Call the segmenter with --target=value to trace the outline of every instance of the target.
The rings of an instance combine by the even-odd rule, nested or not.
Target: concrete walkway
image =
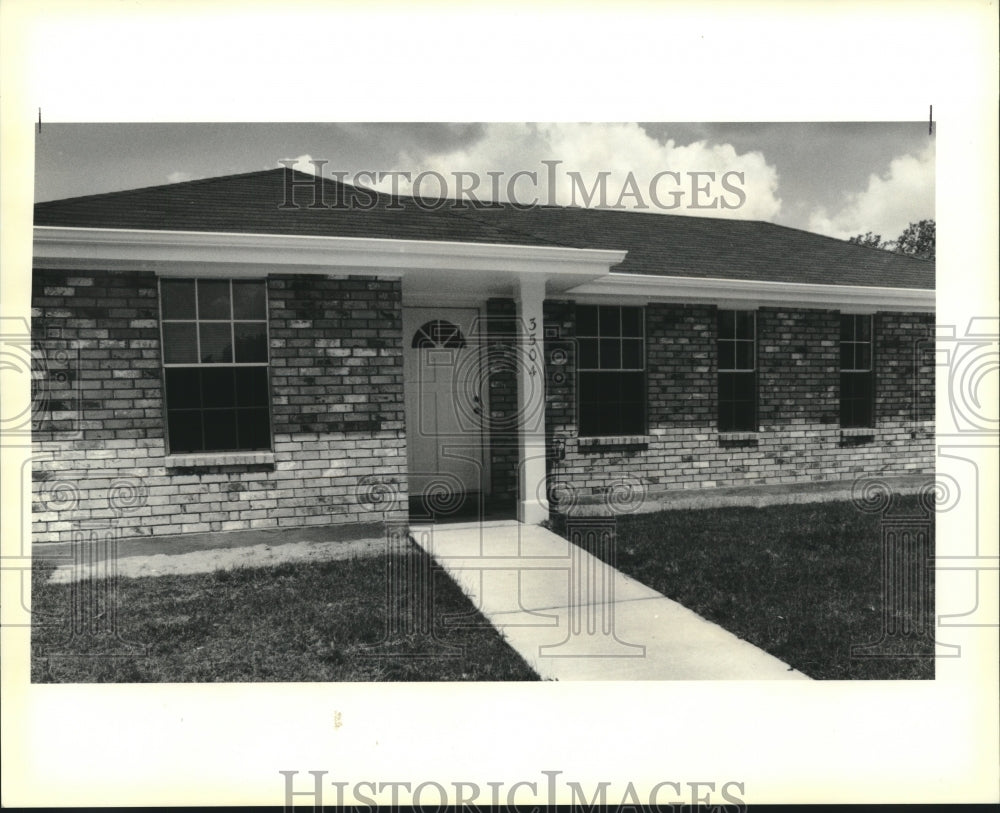
[[[442,566],[511,645],[543,678],[562,680],[600,680],[809,679],[786,664],[660,594],[608,566],[579,547],[540,527],[505,521],[436,526],[411,525],[412,538]]]

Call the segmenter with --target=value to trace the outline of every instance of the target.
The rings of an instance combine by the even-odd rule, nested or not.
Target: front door
[[[485,490],[483,416],[485,409],[477,325],[478,310],[474,308],[420,308],[403,308],[405,395],[406,424],[410,495],[435,501],[435,510],[457,510],[469,497]]]

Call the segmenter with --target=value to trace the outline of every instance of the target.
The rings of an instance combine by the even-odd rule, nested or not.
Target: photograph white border
[[[995,3],[728,3],[481,5],[460,10],[443,4],[58,2],[6,0],[0,9],[3,244],[0,317],[17,320],[29,315],[34,134],[40,112],[44,122],[131,121],[911,121],[933,116],[937,130],[938,322],[964,331],[970,317],[997,317],[997,44]],[[546,769],[591,789],[601,780],[647,788],[659,782],[743,782],[745,803],[997,801],[997,628],[950,628],[947,642],[963,646],[963,657],[939,661],[935,682],[411,684],[29,685],[27,610],[18,605],[23,573],[5,563],[2,642],[4,805],[282,804],[285,770],[325,770],[329,781],[543,782]],[[20,561],[21,540],[7,530],[29,500],[17,485],[28,450],[1,446],[4,563]],[[969,534],[978,518],[981,554],[996,556],[996,516],[958,511],[938,516],[938,540]],[[996,451],[985,451],[979,479],[984,495],[996,495]],[[938,377],[938,436],[948,433],[948,380]],[[979,600],[996,609],[996,576],[984,572]],[[937,607],[969,601],[940,587]],[[5,401],[17,402],[25,393],[4,391]]]

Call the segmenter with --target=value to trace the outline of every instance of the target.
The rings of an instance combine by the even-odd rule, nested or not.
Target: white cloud
[[[809,230],[840,238],[846,238],[871,231],[882,236],[886,240],[895,239],[903,232],[909,223],[935,217],[935,158],[933,149],[930,145],[918,154],[909,154],[893,158],[884,174],[870,174],[866,190],[848,195],[841,209],[831,214],[823,206],[814,210],[809,219]]]
[[[297,171],[317,175],[323,175],[326,168],[325,163],[320,159],[314,159],[322,161],[318,166],[312,162],[314,161],[312,154],[304,154],[292,159],[281,159],[285,161],[291,160],[295,162],[292,168]],[[287,164],[279,164],[279,166],[284,166]]]
[[[167,180],[170,183],[178,183],[193,180],[195,177],[194,173],[183,171],[177,171],[167,174]]]
[[[435,175],[425,175],[417,185],[402,178],[357,178],[358,183],[391,192],[394,181],[402,194],[418,193],[425,198],[456,197],[459,182],[454,173],[472,173],[460,182],[480,200],[493,200],[495,190],[501,199],[567,205],[592,205],[730,218],[772,219],[780,212],[777,171],[759,151],[738,154],[730,144],[712,145],[702,141],[679,147],[672,139],[662,144],[636,124],[559,123],[522,125],[486,124],[484,137],[465,147],[433,153],[400,152],[395,170],[409,173],[413,181],[422,173],[440,172],[446,189]],[[535,173],[535,178],[514,175],[518,172]],[[548,167],[543,161],[561,162]],[[725,173],[742,173],[742,179]]]

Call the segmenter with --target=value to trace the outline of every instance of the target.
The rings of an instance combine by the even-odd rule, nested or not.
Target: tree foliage
[[[928,259],[934,259],[936,255],[936,224],[934,220],[922,220],[916,223],[910,223],[909,225],[895,242],[895,252]]]
[[[881,235],[869,232],[848,238],[850,243],[886,250],[901,254],[928,259],[936,259],[936,222],[932,219],[926,219],[916,222],[911,222],[896,240],[883,241]]]
[[[850,243],[876,248],[885,249],[888,244],[882,241],[882,236],[879,234],[875,234],[870,231],[862,235],[857,235],[848,239]]]

